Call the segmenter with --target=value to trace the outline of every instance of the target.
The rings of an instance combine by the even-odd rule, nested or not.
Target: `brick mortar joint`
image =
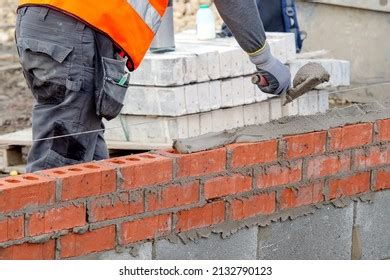
[[[38,244],[42,244],[47,242],[52,239],[57,240],[62,236],[75,233],[70,229],[42,235],[34,237],[26,237],[22,239],[0,243],[0,248],[6,248],[11,246],[24,244],[27,243]],[[270,215],[277,214],[281,215],[292,210],[299,210],[300,208],[311,207],[315,206],[316,208],[321,209],[322,206],[331,204],[338,208],[341,207],[346,207],[347,205],[339,205],[341,204],[334,205],[334,203],[341,199],[336,199],[329,201],[324,201],[320,203],[312,204],[303,206],[296,208],[291,208],[286,210],[276,211]],[[352,201],[360,201],[364,203],[370,201],[363,199],[364,196],[379,193],[389,192],[389,190],[382,190],[380,191],[371,191],[366,193],[345,197],[343,198]],[[226,224],[235,223],[233,224],[244,222],[247,220],[250,220],[257,217],[244,219],[234,223],[231,219],[226,219],[223,223],[209,227],[207,228],[217,228]],[[105,227],[108,225],[103,225],[99,227],[94,227],[90,225],[91,229],[94,230],[100,228]],[[120,223],[116,224],[117,236],[119,236],[118,230],[122,224]],[[137,242],[136,244],[141,244],[145,243],[149,239]],[[173,223],[172,226],[172,233],[178,234],[174,229]],[[135,244],[126,244],[125,248],[131,246]],[[161,239],[161,237],[160,237],[151,240],[156,240]],[[191,230],[196,231],[202,229],[202,228]],[[165,234],[162,238],[166,238]],[[59,250],[56,245],[56,250]],[[258,217],[264,216],[263,214]],[[174,223],[174,217],[172,217]],[[121,241],[117,239],[118,242]]]

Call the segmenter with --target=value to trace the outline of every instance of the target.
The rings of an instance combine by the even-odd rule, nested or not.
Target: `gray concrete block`
[[[195,242],[191,242],[185,245],[181,243],[173,244],[165,240],[158,241],[156,245],[156,259],[163,260],[173,259],[186,260],[228,260],[230,259],[241,260],[245,259],[250,260],[256,259],[257,237],[257,226],[249,229],[243,229],[226,239],[222,239],[219,235],[213,234],[208,238],[199,240]]]
[[[209,83],[201,83],[197,84],[198,101],[200,110],[200,112],[206,112],[211,110],[210,101],[210,90]]]
[[[295,60],[297,56],[296,52],[295,35],[292,33],[269,32],[268,32],[266,33],[268,40],[274,39],[278,39],[281,40],[281,44],[285,47],[285,51],[286,61],[290,62]]]
[[[282,114],[280,97],[248,105],[238,106],[230,108],[214,110],[207,112],[176,117],[152,116],[120,115],[112,121],[105,122],[106,128],[105,136],[106,140],[119,141],[124,141],[136,143],[159,144],[172,144],[174,139],[180,139],[198,136],[210,132],[219,132],[230,129],[242,127],[246,125],[254,125],[263,124],[269,122],[271,116],[275,119],[280,118]]]
[[[224,108],[233,107],[233,100],[234,98],[232,88],[232,80],[230,79],[225,80],[221,81],[221,108]]]
[[[281,118],[282,116],[282,106],[281,99],[279,98],[273,98],[266,102],[269,102],[270,110],[270,119],[272,120],[276,120]]]
[[[92,254],[80,257],[74,258],[72,259],[77,260],[152,260],[152,243],[146,243],[139,245],[139,247],[134,251],[137,251],[136,257],[131,253],[132,249],[124,249],[123,248],[121,252],[116,252],[115,250]]]
[[[318,97],[318,111],[321,113],[326,113],[326,112],[329,108],[329,92],[327,91],[322,91],[324,90],[320,91],[319,90]]]
[[[222,98],[221,89],[221,81],[213,81],[209,83],[210,101],[210,106],[211,110],[215,110],[220,108],[222,103],[221,98]]]
[[[255,97],[256,91],[255,85],[253,85],[251,81],[251,77],[244,77],[244,81],[243,84],[244,88],[243,89],[245,97],[244,96],[245,102],[244,100],[245,104],[251,104],[255,102],[256,101]]]
[[[232,88],[233,102],[233,106],[237,106],[244,105],[245,103],[245,95],[246,95],[244,91],[244,81],[243,77],[238,78],[232,79]]]
[[[188,114],[191,114],[199,112],[200,110],[198,99],[198,92],[197,85],[195,84],[193,85],[189,85],[184,87],[185,100],[186,110]]]
[[[345,208],[336,208],[330,204],[310,215],[301,217],[291,221],[273,223],[269,226],[259,230],[259,248],[258,255],[259,259],[272,259],[276,260],[285,259],[302,259],[306,260],[313,259],[351,259],[351,253],[352,233],[353,217],[353,204]]]
[[[244,77],[238,77],[234,78],[174,87],[135,86],[130,86],[125,97],[124,104],[121,114],[126,115],[153,116],[180,116],[202,112],[207,112],[223,108],[229,108],[246,104],[252,104],[256,102],[260,102],[267,99],[267,95],[263,93],[252,84],[250,80],[250,76]]]
[[[247,53],[242,50],[234,38],[209,40],[210,41],[201,41],[197,40],[195,31],[187,31],[176,35],[176,49],[174,52],[159,54],[147,53],[140,67],[132,74],[131,81],[131,85],[164,86],[175,86],[184,85],[196,82],[207,82],[207,81],[253,74],[256,71],[254,66],[250,61]],[[274,55],[284,63],[295,60],[295,44],[293,34],[281,33],[276,33],[267,40]]]
[[[299,114],[299,107],[298,100],[295,100],[284,106],[282,106],[282,115],[285,116],[294,116]]]
[[[255,98],[256,102],[261,102],[266,100],[270,98],[272,98],[275,96],[269,95],[261,91],[258,87],[259,86],[254,85],[255,94]]]
[[[191,137],[195,137],[200,135],[200,116],[199,114],[195,114],[193,115],[189,115],[188,118],[188,136]]]
[[[363,259],[390,259],[390,206],[389,208],[390,200],[390,191],[376,192],[372,204],[364,203],[357,203],[356,220],[355,224],[359,225],[362,248],[362,255]]]

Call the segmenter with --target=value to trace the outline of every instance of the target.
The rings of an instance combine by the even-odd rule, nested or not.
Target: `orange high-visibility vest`
[[[125,54],[129,59],[128,67],[130,71],[135,70],[139,65],[147,52],[160,25],[168,4],[168,0],[108,0],[104,1],[100,0],[19,0],[19,7],[36,5],[45,6],[61,11],[74,17],[80,20],[109,37]]]

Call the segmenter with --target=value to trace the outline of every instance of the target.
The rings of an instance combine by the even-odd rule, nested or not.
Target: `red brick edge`
[[[183,156],[170,150],[117,158],[109,160],[48,170],[40,173],[0,179],[0,259],[60,259],[80,256],[163,237],[168,235],[277,213],[284,210],[331,201],[346,196],[352,196],[390,189],[390,118],[372,123],[356,124],[313,133],[294,135],[268,141],[228,145],[223,148]]]

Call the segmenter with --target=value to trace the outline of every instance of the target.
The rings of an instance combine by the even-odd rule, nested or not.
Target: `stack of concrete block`
[[[327,87],[349,85],[349,62],[331,59],[302,60],[296,59],[294,34],[285,33],[268,33],[268,42],[274,55],[289,66],[293,77],[301,66],[312,61],[321,63],[331,74],[330,82],[303,96],[286,106],[282,106],[280,98],[275,98],[260,91],[251,81],[251,75],[256,72],[255,66],[250,62],[248,56],[233,38],[222,38],[209,41],[198,41],[194,31],[187,31],[176,35],[177,48],[175,52],[160,54],[148,53],[139,69],[132,74],[131,83],[125,100],[125,104],[120,116],[107,124],[106,139],[112,140],[142,143],[172,143],[174,139],[192,137],[208,133],[250,125],[262,124],[285,116],[314,114],[326,111],[329,107]]]

